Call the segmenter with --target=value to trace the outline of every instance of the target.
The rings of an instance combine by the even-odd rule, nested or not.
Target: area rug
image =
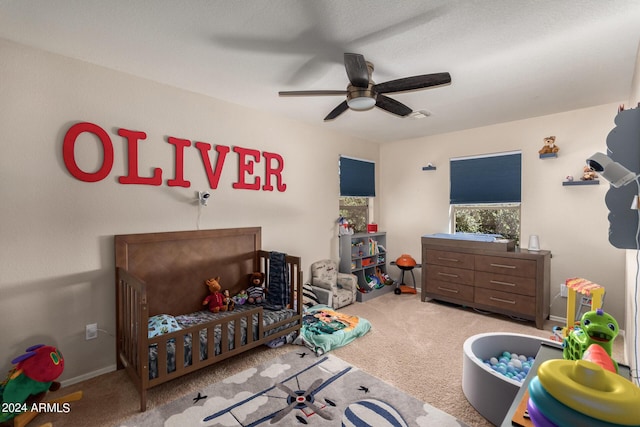
[[[305,425],[318,426],[413,426],[466,427],[463,422],[442,411],[416,399],[330,354],[318,357],[310,351],[303,348],[286,354],[262,365],[244,371],[209,386],[192,396],[187,396],[143,413],[138,414],[117,426],[122,427],[151,427],[220,426],[237,427],[278,425],[283,426]]]

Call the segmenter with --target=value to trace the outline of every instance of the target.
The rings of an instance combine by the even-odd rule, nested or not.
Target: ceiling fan
[[[448,72],[428,74],[408,77],[376,84],[372,80],[372,75],[374,68],[372,63],[365,60],[363,55],[352,53],[344,53],[344,61],[347,75],[350,82],[346,90],[320,90],[298,91],[280,91],[279,96],[346,96],[346,100],[333,109],[324,119],[324,121],[333,120],[347,110],[364,111],[371,109],[375,106],[398,116],[404,117],[412,113],[412,109],[405,105],[385,95],[389,93],[409,91],[447,85],[451,83],[451,78]]]

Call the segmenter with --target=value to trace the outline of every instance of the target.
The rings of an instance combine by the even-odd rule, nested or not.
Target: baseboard
[[[91,372],[75,377],[61,381],[61,386],[64,387],[85,381],[98,376],[115,371],[118,367],[114,364],[101,369]]]
[[[560,323],[565,324],[566,324],[566,318],[564,317],[562,317],[551,315],[549,316],[549,320]]]

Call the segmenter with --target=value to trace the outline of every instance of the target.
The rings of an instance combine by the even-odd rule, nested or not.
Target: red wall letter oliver
[[[123,137],[127,138],[128,152],[128,171],[129,175],[119,177],[118,180],[121,184],[139,184],[160,186],[162,182],[162,170],[159,168],[154,168],[153,175],[152,177],[140,177],[138,174],[138,140],[146,138],[146,133],[139,131],[134,131],[123,129],[118,129],[118,134]]]
[[[191,146],[191,141],[184,139],[180,139],[172,137],[168,137],[168,142],[176,147],[175,179],[169,179],[167,182],[168,186],[190,187],[190,181],[184,180],[184,148]]]
[[[217,189],[218,184],[226,156],[231,149],[227,146],[216,145],[215,148],[218,154],[216,161],[215,171],[212,170],[209,154],[211,148],[210,144],[202,142],[196,142],[195,146],[200,152],[211,189]]]
[[[87,182],[96,182],[105,178],[110,172],[113,165],[114,157],[113,147],[110,138],[104,129],[92,123],[84,122],[75,124],[69,129],[65,135],[63,145],[63,159],[68,171],[79,180]],[[77,137],[84,132],[92,133],[98,137],[102,145],[103,153],[103,161],[99,170],[94,173],[83,172],[76,163],[74,150]]]
[[[279,154],[267,152],[262,153],[265,159],[265,185],[261,188],[265,191],[273,191],[274,188],[271,184],[271,175],[274,175],[276,177],[277,185],[277,190],[280,192],[284,192],[286,189],[286,184],[283,183],[282,176],[282,172],[284,168],[284,160]],[[272,160],[277,162],[277,167],[272,167]]]
[[[241,189],[260,190],[260,177],[256,177],[254,183],[250,184],[246,183],[245,178],[245,174],[252,175],[254,170],[254,164],[260,161],[260,151],[238,147],[233,147],[234,152],[238,153],[239,157],[238,182],[231,185],[235,189]],[[246,156],[251,156],[256,160],[248,160]]]

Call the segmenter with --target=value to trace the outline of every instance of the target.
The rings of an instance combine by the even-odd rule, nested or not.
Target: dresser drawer
[[[474,282],[474,271],[458,268],[454,268],[437,265],[427,265],[426,268],[427,282],[432,280],[449,282],[473,286]]]
[[[484,288],[475,288],[474,299],[475,303],[498,308],[526,316],[535,316],[535,298],[533,297],[498,291]]]
[[[427,296],[436,299],[440,296],[450,299],[462,302],[467,302],[472,303],[474,300],[474,288],[471,286],[463,285],[455,283],[438,281],[439,280],[429,280],[426,286]]]
[[[520,259],[481,255],[475,255],[475,270],[514,276],[535,278],[536,274],[536,262],[532,260]]]
[[[426,249],[426,262],[429,264],[433,264],[451,267],[468,269],[472,270],[474,267],[474,255],[472,254]]]
[[[483,288],[496,290],[510,293],[514,293],[522,295],[535,296],[536,294],[536,280],[533,278],[522,277],[477,271],[474,276],[475,278],[475,286]]]

